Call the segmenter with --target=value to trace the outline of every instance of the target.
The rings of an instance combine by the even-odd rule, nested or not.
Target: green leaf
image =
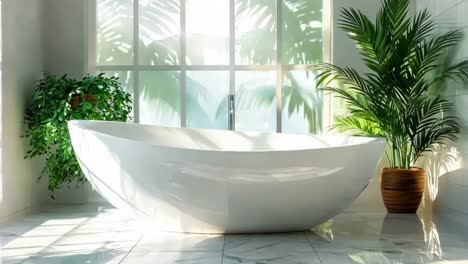
[[[107,78],[103,75],[94,76],[88,75],[79,80],[70,78],[66,75],[59,77],[50,74],[46,74],[43,79],[36,81],[36,89],[31,103],[26,110],[25,119],[26,130],[23,136],[29,143],[25,158],[33,158],[37,156],[45,156],[46,161],[43,169],[38,177],[38,181],[44,177],[49,179],[48,187],[52,200],[54,191],[70,184],[80,184],[86,181],[74,154],[66,122],[73,119],[106,120],[114,120],[118,112],[126,121],[132,109],[131,95],[124,91],[115,78]],[[75,95],[90,95],[107,100],[118,96],[124,99],[125,103],[116,104],[98,101],[83,101],[75,111],[71,109],[70,100]],[[100,107],[95,107],[98,103]]]

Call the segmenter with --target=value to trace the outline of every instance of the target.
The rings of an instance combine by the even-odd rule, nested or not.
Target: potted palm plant
[[[453,105],[442,92],[445,82],[450,79],[459,79],[466,80],[468,76],[468,60],[446,63],[444,59],[449,49],[455,47],[463,38],[462,32],[458,30],[450,31],[440,36],[434,37],[435,24],[428,10],[423,10],[412,16],[408,14],[410,0],[384,0],[374,23],[361,12],[352,8],[342,10],[339,25],[357,45],[364,62],[368,69],[367,73],[360,73],[352,68],[323,63],[312,68],[320,72],[317,85],[343,99],[350,115],[337,118],[334,127],[339,132],[351,131],[355,135],[377,136],[385,138],[388,144],[386,155],[390,166],[383,169],[381,177],[381,189],[384,202],[388,212],[397,213],[416,213],[424,191],[425,181],[425,170],[414,166],[425,153],[432,150],[435,145],[457,140],[459,132],[459,121],[453,113]]]

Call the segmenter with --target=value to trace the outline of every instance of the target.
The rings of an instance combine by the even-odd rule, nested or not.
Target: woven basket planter
[[[384,168],[381,177],[381,190],[384,203],[389,213],[416,213],[420,204],[425,188],[425,176],[426,172],[420,168],[402,169]]]

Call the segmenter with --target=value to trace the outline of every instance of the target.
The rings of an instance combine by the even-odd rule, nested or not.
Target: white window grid
[[[276,71],[276,133],[282,133],[282,90],[284,71],[298,70],[307,71],[311,65],[299,65],[283,64],[282,51],[282,0],[271,0],[276,2],[276,18],[277,22],[276,39],[277,44],[276,53],[276,65],[235,65],[235,0],[229,0],[229,65],[186,65],[186,0],[180,0],[180,65],[140,65],[139,60],[139,0],[133,0],[133,65],[97,65],[97,0],[87,0],[85,9],[88,17],[86,28],[87,30],[85,48],[85,54],[88,54],[85,65],[85,72],[92,74],[100,72],[129,71],[133,73],[134,115],[134,122],[139,123],[140,110],[139,105],[140,88],[139,83],[139,74],[143,71],[180,71],[181,105],[181,127],[186,127],[187,114],[186,103],[186,87],[187,71],[229,71],[229,94],[235,95],[235,72],[240,71]],[[322,0],[323,61],[329,63],[333,57],[331,45],[332,41],[333,17],[333,0]],[[333,96],[327,92],[323,98],[322,120],[324,128],[331,126],[333,122]],[[235,119],[233,128],[235,131]]]

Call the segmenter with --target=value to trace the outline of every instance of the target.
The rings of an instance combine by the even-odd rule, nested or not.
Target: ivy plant
[[[38,178],[48,177],[49,181],[48,188],[54,200],[54,191],[64,186],[70,186],[74,184],[76,188],[86,181],[74,153],[67,125],[68,120],[99,120],[128,122],[131,118],[132,104],[131,95],[122,88],[117,77],[106,77],[103,73],[96,76],[87,75],[80,80],[71,78],[66,75],[60,77],[46,73],[44,78],[37,82],[32,102],[26,111],[25,118],[26,129],[24,136],[30,143],[25,158],[45,157],[45,165]],[[71,100],[78,95],[81,99],[76,107],[72,107]],[[82,99],[92,97],[92,100]]]

